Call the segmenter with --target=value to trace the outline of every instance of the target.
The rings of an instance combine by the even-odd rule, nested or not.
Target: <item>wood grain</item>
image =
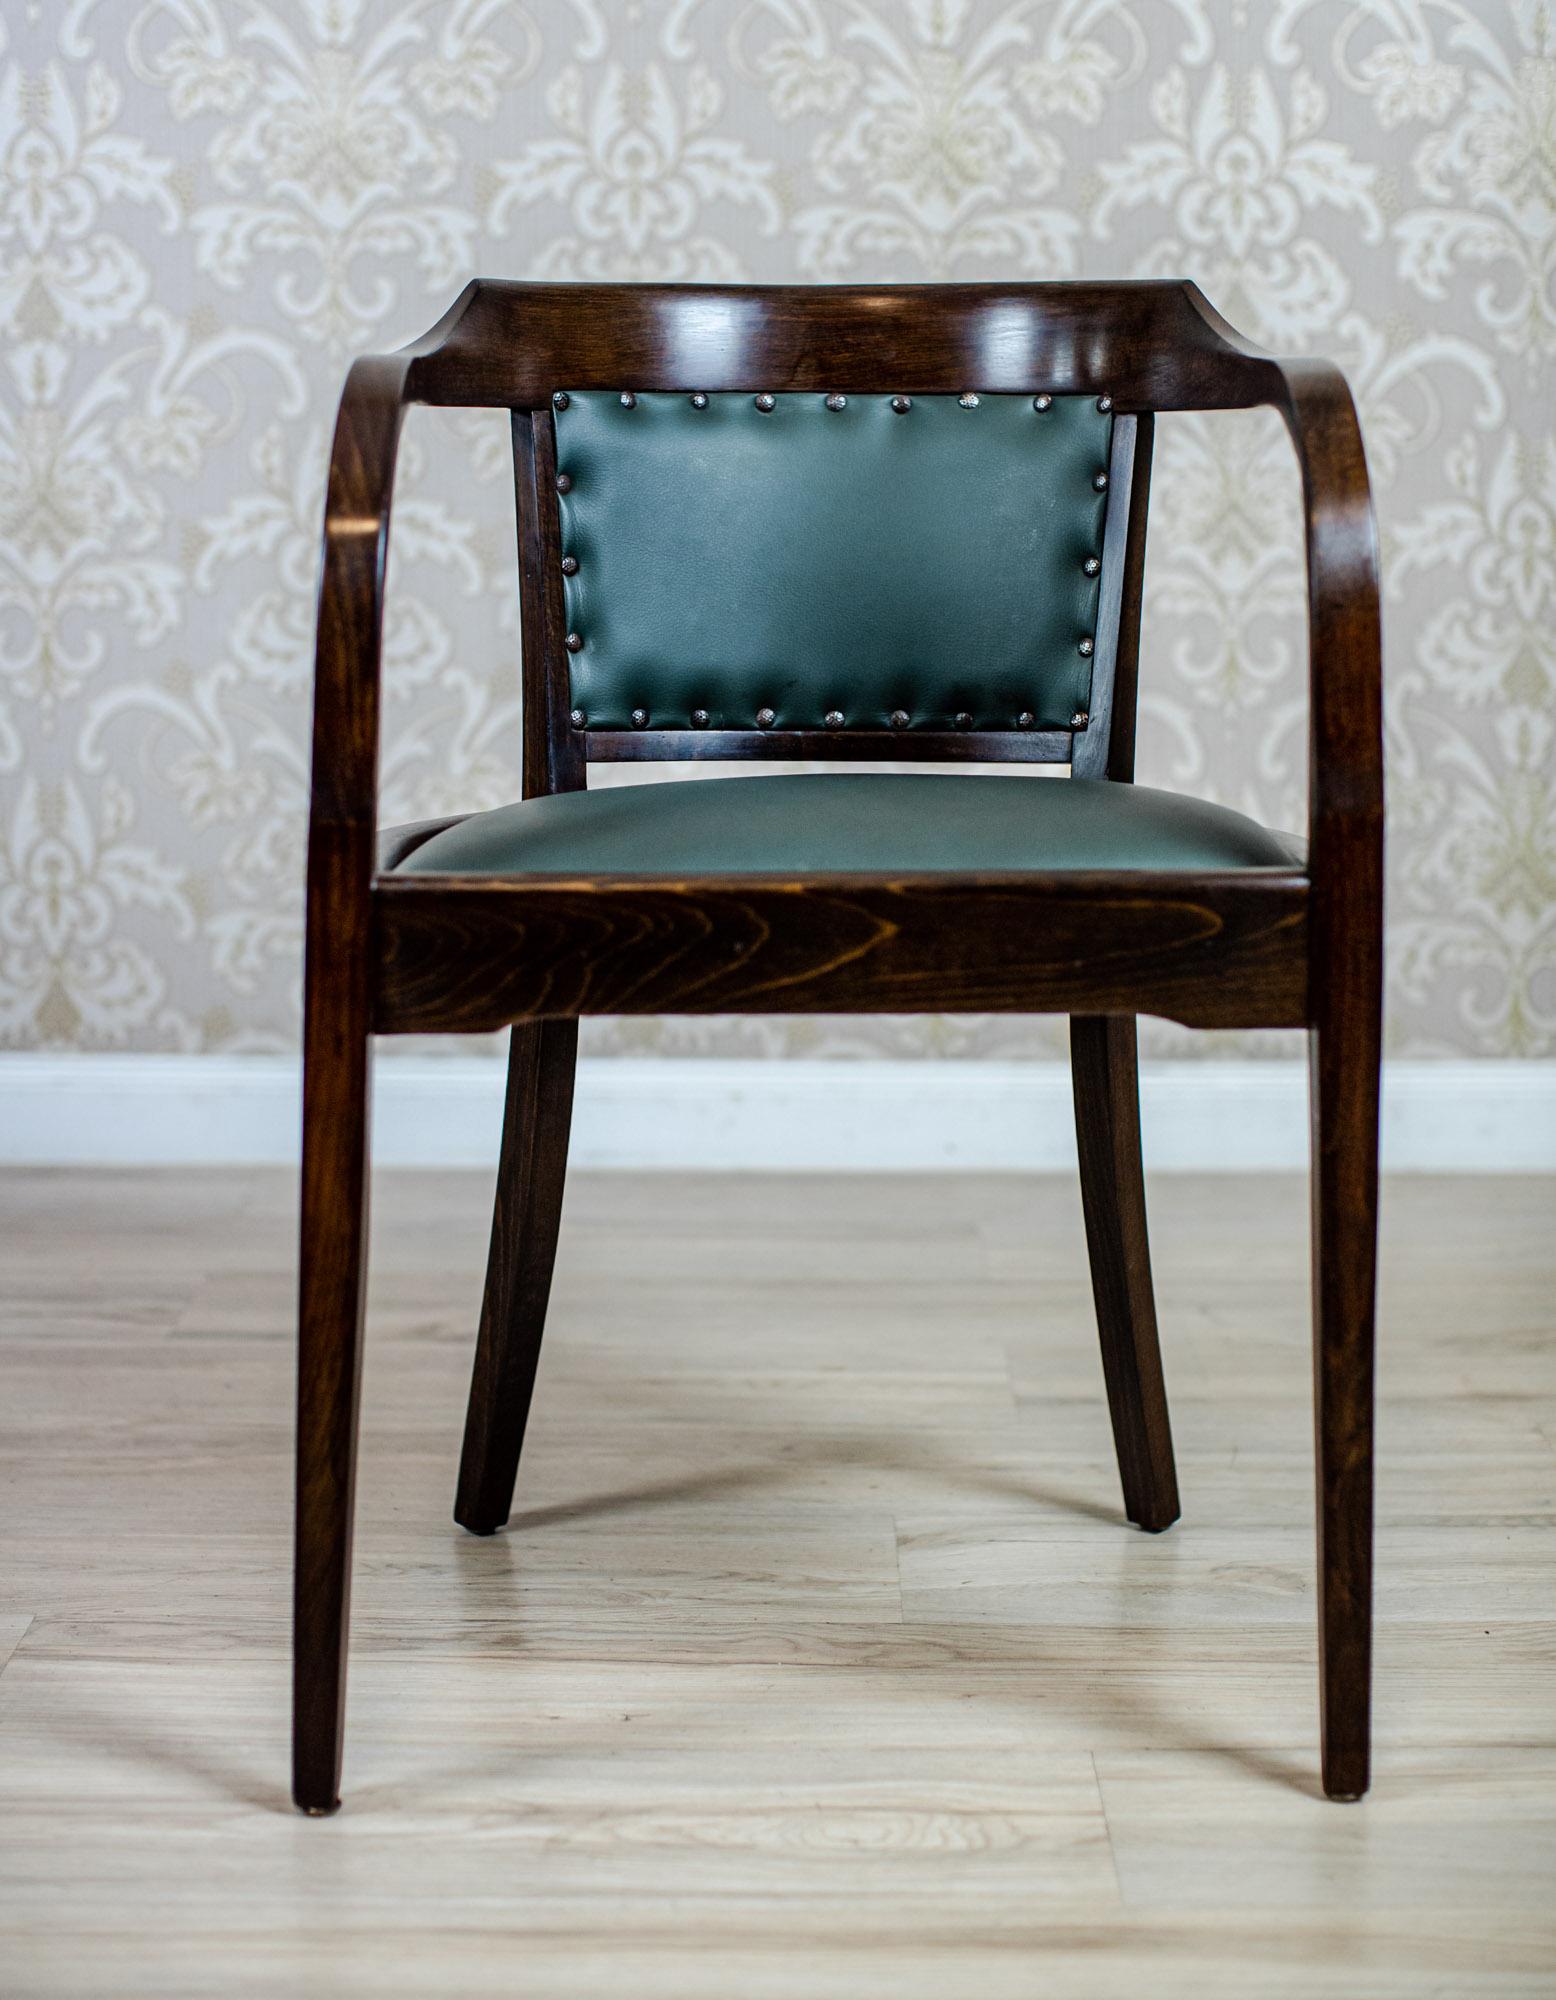
[[[1111,394],[1118,411],[1246,406],[1270,396],[1273,364],[1240,341],[1193,285],[1181,280],[883,286],[574,285],[475,280],[440,323],[403,355],[408,358],[408,391],[417,401],[540,409],[556,389],[858,391],[954,394],[971,387],[991,393]]]
[[[544,1015],[730,1012],[933,1011],[1145,1011],[1203,1026],[1298,1025],[1306,1014],[1305,877],[1274,869],[1220,876],[1052,875],[697,879],[680,883],[649,877],[501,881],[436,875],[382,879],[376,892],[378,1031],[481,1030]]]
[[[576,1019],[523,1023],[512,1031],[501,1148],[486,1277],[454,1515],[469,1531],[488,1535],[507,1522],[540,1355],[562,1209],[576,1065],[578,1030]]]
[[[344,1710],[368,1218],[367,1130],[373,969],[371,941],[382,635],[389,524],[409,361],[400,357],[357,360],[348,375],[332,444],[327,488],[315,679],[305,921],[302,1174],[299,1233],[297,1428],[294,1516],[293,1798],[304,1811],[327,1814],[337,1806]]]
[[[1350,391],[1336,368],[1316,361],[1283,369],[1284,411],[1302,469],[1310,633],[1309,778],[1313,930],[1309,945],[1315,1433],[1318,1468],[1319,1609],[1324,1779],[1330,1795],[1354,1800],[1369,1783],[1371,1675],[1375,1311],[1383,971],[1383,767],[1381,641],[1376,538],[1362,438]]]
[[[1141,1142],[1136,1023],[1132,1017],[1078,1016],[1070,1022],[1071,1059],[1083,1208],[1104,1370],[1127,1515],[1148,1532],[1161,1532],[1177,1520],[1180,1510],[1154,1300],[1146,1218]]]
[[[1099,718],[1098,729],[1107,738],[1106,776],[1125,783],[1134,779],[1140,637],[1143,611],[1145,554],[1154,445],[1154,413],[1142,412],[1134,420],[1134,454],[1127,481],[1128,504],[1121,571],[1113,572],[1104,561],[1104,583],[1110,602],[1115,588],[1118,595],[1117,622],[1109,634],[1115,657],[1108,714]],[[1109,529],[1115,526],[1110,508]]]
[[[367,1152],[370,1085],[370,957],[366,854],[357,829],[315,820],[310,836],[305,965],[303,1132],[300,1214],[294,1591],[294,1798],[304,1811],[326,1813],[337,1807],[346,1679],[359,1394],[365,1305],[369,1185]]]
[[[1144,539],[1151,460],[1152,416],[1119,415],[1113,420],[1109,475],[1109,495],[1104,527],[1094,658],[1086,728],[1071,735],[1071,775],[1085,779],[1116,775],[1110,766],[1115,736],[1132,749],[1135,702],[1135,657],[1143,568]]]

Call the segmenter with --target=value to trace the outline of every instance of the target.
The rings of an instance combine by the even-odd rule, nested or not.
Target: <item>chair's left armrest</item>
[[[360,357],[350,368],[339,407],[328,474],[315,661],[311,820],[314,828],[351,826],[373,834],[376,806],[382,627],[392,493],[411,357],[398,355]]]
[[[1273,362],[1278,379],[1275,401],[1286,421],[1301,469],[1307,566],[1310,670],[1310,864],[1316,878],[1381,855],[1383,780],[1381,631],[1377,540],[1370,486],[1356,408],[1343,374],[1327,361]]]

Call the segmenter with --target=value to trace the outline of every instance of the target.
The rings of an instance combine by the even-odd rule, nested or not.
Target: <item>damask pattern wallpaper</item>
[[[413,0],[409,0],[7,0],[0,51],[0,1044],[37,1047],[260,1051],[295,1045],[312,611],[324,451],[347,357],[421,332],[470,276],[844,280],[1191,274],[1236,324],[1276,349],[1333,356],[1357,386],[1379,497],[1387,587],[1391,855],[1389,1044],[1396,1054],[1549,1056],[1556,1038],[1556,24],[1551,0]],[[1143,658],[1142,776],[1301,826],[1306,698],[1295,476],[1278,426],[1247,415],[1162,423]],[[388,644],[386,814],[407,818],[511,797],[518,771],[512,521],[501,418],[416,413],[403,462]],[[597,1023],[595,1051],[1046,1054],[1061,1046],[1042,1021]],[[1157,1050],[1226,1050],[1230,1040],[1157,1030]]]

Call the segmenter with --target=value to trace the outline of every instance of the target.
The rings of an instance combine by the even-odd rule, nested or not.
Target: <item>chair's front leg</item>
[[[1372,1564],[1374,1343],[1382,997],[1383,791],[1382,662],[1377,540],[1364,452],[1353,400],[1341,374],[1326,361],[1269,362],[1277,381],[1272,398],[1286,419],[1301,468],[1308,577],[1309,706],[1309,961],[1313,1151],[1312,1230],[1318,1504],[1319,1626],[1324,1789],[1332,1798],[1359,1798],[1369,1783]]]
[[[341,907],[328,891],[341,877],[327,837],[316,834],[311,854],[305,1007],[294,1596],[293,1797],[299,1808],[315,1815],[338,1807],[343,1731],[368,1212],[369,968],[364,928],[340,921]]]
[[[1332,1011],[1311,1034],[1311,1082],[1313,1122],[1312,1223],[1322,1786],[1332,1799],[1359,1799],[1369,1785],[1372,1623],[1374,1371],[1380,1056],[1379,1010],[1374,999],[1346,1012]]]

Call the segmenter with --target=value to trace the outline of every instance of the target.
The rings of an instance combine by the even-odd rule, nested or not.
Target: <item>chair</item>
[[[307,900],[295,1585],[294,1798],[309,1813],[338,1806],[367,1225],[369,1050],[375,1034],[512,1029],[498,1193],[454,1517],[478,1535],[507,1521],[542,1336],[562,1202],[579,1018],[590,1014],[1019,1011],[1068,1013],[1086,1231],[1108,1397],[1128,1519],[1155,1533],[1179,1514],[1142,1202],[1135,1015],[1149,1012],[1202,1028],[1307,1027],[1310,1041],[1322,1784],[1332,1798],[1360,1797],[1369,1776],[1373,1354],[1381,988],[1381,694],[1377,554],[1362,440],[1344,379],[1324,362],[1281,362],[1253,350],[1187,282],[768,288],[474,283],[425,339],[350,368],[330,460],[318,633]],[[1310,589],[1310,815],[1305,847],[1214,805],[1133,786],[1137,657],[1154,412],[1256,406],[1282,412],[1301,467]],[[505,407],[512,413],[522,630],[522,802],[378,836],[375,808],[383,596],[397,438],[410,403]],[[669,758],[843,760],[851,770],[586,790],[591,762]],[[861,769],[919,761],[1069,764],[1069,779]]]

